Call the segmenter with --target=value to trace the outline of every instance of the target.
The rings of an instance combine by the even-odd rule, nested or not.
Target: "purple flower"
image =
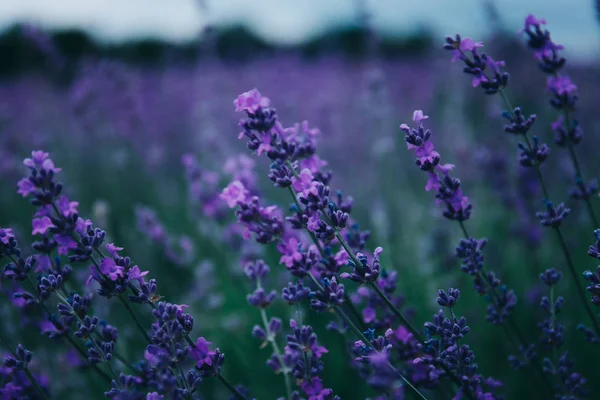
[[[266,277],[269,273],[270,269],[268,265],[264,261],[259,259],[253,262],[248,262],[243,270],[250,280],[257,280]]]
[[[59,210],[64,217],[69,217],[69,216],[78,214],[78,212],[77,208],[79,204],[78,202],[74,201],[69,201],[69,199],[64,195],[62,195],[58,201],[57,206]]]
[[[273,301],[277,297],[277,293],[274,289],[268,294],[264,289],[259,287],[254,290],[253,293],[247,295],[247,300],[249,303],[251,305],[258,308],[267,308]]]
[[[309,231],[314,232],[318,231],[321,225],[320,212],[321,211],[317,211],[310,216],[307,221],[306,226]]]
[[[437,151],[434,150],[434,146],[432,142],[428,141],[421,146],[415,149],[415,154],[417,155],[418,159],[421,164],[430,163],[428,164],[433,164],[439,161],[440,155]]]
[[[322,357],[322,355],[328,353],[328,351],[325,347],[321,346],[317,343],[317,336],[313,331],[312,327],[306,326],[299,327],[295,320],[291,319],[290,322],[290,326],[293,330],[293,334],[287,336],[288,343],[287,347],[295,351],[304,352],[310,351],[314,357],[318,359]]]
[[[162,395],[157,392],[151,392],[153,393],[148,393],[146,396],[146,400],[160,400],[164,399],[164,395]]]
[[[566,59],[559,54],[560,50],[564,49],[564,46],[554,43],[551,38],[549,31],[542,29],[542,25],[546,24],[545,20],[536,18],[530,14],[525,20],[524,29],[519,33],[527,35],[528,41],[528,47],[533,50],[536,57],[539,61],[539,65],[542,71],[551,75],[556,75],[560,69],[562,69],[566,63]]]
[[[418,125],[422,125],[422,121],[429,119],[429,116],[424,115],[422,110],[415,110],[413,113],[413,121],[417,123]]]
[[[52,222],[49,217],[44,217],[40,218],[37,218],[32,220],[33,229],[32,234],[32,235],[41,234],[45,234],[48,230],[50,228],[55,227],[55,226]]]
[[[33,169],[37,169],[43,171],[57,173],[61,171],[61,168],[55,168],[53,161],[49,157],[49,153],[41,151],[32,151],[32,158],[26,158],[23,162],[24,165],[28,167]]]
[[[317,190],[313,175],[309,169],[304,169],[299,173],[299,178],[293,177],[292,180],[292,186],[296,192],[300,193],[305,196],[312,194],[317,195]]]
[[[468,51],[472,51],[476,49],[476,48],[480,48],[483,47],[483,42],[476,42],[470,38],[466,37],[461,41],[459,49],[464,52]]]
[[[310,293],[310,289],[304,286],[301,280],[295,284],[288,282],[287,286],[283,288],[282,293],[282,298],[291,305],[298,303],[308,297]]]
[[[124,277],[124,267],[117,265],[115,261],[111,258],[104,258],[99,265],[99,272],[95,265],[90,265],[90,275],[86,281],[86,285],[90,284],[92,280],[101,281],[103,275],[114,281]]]
[[[558,96],[572,95],[576,93],[578,87],[571,81],[569,77],[565,76],[561,76],[555,77],[552,76],[548,78],[547,83],[548,89],[550,90]]]
[[[291,268],[296,260],[297,262],[302,260],[302,255],[301,250],[302,244],[294,237],[290,237],[286,243],[280,243],[277,247],[282,255],[280,259],[280,263],[286,265],[286,267]]]
[[[463,59],[465,52],[471,51],[471,52],[479,48],[483,47],[483,42],[474,42],[471,38],[467,37],[458,42],[458,48],[453,49],[453,56],[451,62],[455,62],[456,60]]]
[[[361,253],[357,253],[356,256],[361,265],[357,265],[353,260],[348,261],[348,266],[354,269],[352,273],[343,273],[339,276],[343,279],[349,279],[358,283],[372,282],[376,282],[379,277],[380,271],[380,263],[379,259],[380,255],[383,251],[383,247],[377,247],[374,252],[373,260],[370,266],[368,263],[367,257]]]
[[[541,25],[545,25],[547,23],[545,19],[537,19],[533,14],[529,14],[526,18],[525,20],[525,24],[524,29],[519,32],[522,34],[526,31],[530,30],[532,27],[536,28],[540,28]]]
[[[23,197],[27,197],[32,194],[36,192],[36,187],[34,183],[28,178],[23,178],[17,183],[18,189],[17,193],[21,195]]]
[[[220,196],[220,198],[224,200],[230,208],[234,208],[241,203],[248,201],[248,192],[244,186],[241,181],[234,181],[224,188]]]
[[[333,389],[324,388],[321,379],[317,376],[310,378],[310,380],[304,380],[301,385],[302,390],[309,396],[307,400],[323,400],[334,399],[338,397],[333,398]]]
[[[464,62],[465,66],[463,72],[473,77],[472,80],[473,87],[479,86],[484,90],[486,94],[494,94],[508,85],[509,75],[500,71],[500,66],[504,66],[504,61],[495,61],[485,53],[479,55],[477,48],[484,47],[481,42],[475,42],[469,38],[462,39],[458,34],[454,37],[447,37],[444,49],[451,51],[453,56],[452,63],[458,59]],[[488,66],[494,74],[486,73]],[[468,56],[466,52],[472,53]]]
[[[365,307],[363,310],[363,319],[365,323],[369,324],[375,320],[377,315],[376,316],[376,311],[374,308],[370,307]]]
[[[195,347],[192,348],[190,352],[191,357],[195,360],[198,368],[201,368],[205,366],[213,366],[213,361],[211,355],[212,352],[209,349],[209,345],[213,343],[207,341],[204,337],[199,337],[195,343]]]
[[[61,255],[68,255],[70,250],[77,248],[77,244],[75,240],[70,236],[56,235],[54,235],[54,239],[56,242],[58,246],[58,254]]]
[[[326,278],[322,279],[322,290],[310,293],[311,302],[310,307],[314,310],[321,312],[334,308],[332,307],[341,306],[344,301],[344,284],[338,283],[335,277],[330,279]]]
[[[168,359],[169,355],[167,350],[154,345],[149,345],[146,349],[144,353],[144,358],[150,366],[155,367],[163,363],[165,359]]]
[[[329,162],[322,160],[318,155],[314,154],[308,158],[304,158],[300,161],[299,165],[302,170],[307,169],[314,174],[321,171],[324,167],[328,165]]]
[[[145,283],[145,282],[143,278],[145,276],[150,272],[148,271],[144,271],[142,272],[136,264],[135,266],[131,267],[127,272],[127,276],[129,281],[137,280],[141,286]]]
[[[270,106],[270,100],[266,97],[261,96],[260,92],[256,88],[249,91],[244,93],[243,93],[237,97],[237,99],[233,102],[236,108],[236,112],[245,111],[252,114],[256,112],[260,108],[264,108]]]
[[[551,124],[551,128],[553,131],[557,131],[561,129],[563,129],[564,121],[564,119],[562,115],[559,115],[556,121],[552,122]]]
[[[468,197],[464,196],[461,187],[461,183],[458,179],[451,177],[449,173],[455,166],[451,164],[440,164],[441,157],[439,153],[434,150],[434,146],[430,140],[432,132],[424,127],[422,122],[425,118],[421,110],[416,110],[413,115],[413,120],[418,123],[417,128],[412,129],[407,124],[403,124],[399,127],[405,134],[405,141],[409,150],[414,150],[417,157],[416,163],[423,171],[427,172],[429,177],[425,188],[428,192],[433,189],[437,191],[436,196],[436,201],[447,206],[444,216],[449,219],[463,221],[469,219],[472,206],[469,202]]]
[[[121,247],[116,246],[114,243],[110,243],[106,245],[106,249],[109,254],[114,258],[115,258],[119,257],[118,252],[123,250],[123,248]]]
[[[12,232],[12,229],[8,228],[0,228],[0,243],[5,244],[3,245],[8,245],[10,240],[14,238],[14,236]]]

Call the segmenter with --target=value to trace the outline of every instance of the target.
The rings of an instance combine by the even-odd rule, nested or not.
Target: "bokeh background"
[[[203,1],[3,1],[0,11],[0,226],[13,228],[26,249],[34,209],[16,194],[16,181],[25,173],[21,162],[32,150],[45,149],[63,170],[61,174],[69,197],[80,202],[80,213],[92,219],[141,266],[160,281],[160,294],[170,301],[188,304],[196,320],[196,331],[218,345],[228,357],[226,369],[229,380],[248,386],[256,399],[273,398],[283,393],[283,384],[264,363],[270,354],[249,335],[260,314],[248,306],[244,295],[252,289],[242,272],[239,241],[228,227],[234,216],[218,204],[217,194],[231,179],[232,170],[256,170],[265,197],[284,206],[289,200],[273,189],[266,176],[267,164],[245,165],[238,155],[246,152],[243,141],[237,141],[238,128],[232,100],[239,94],[255,87],[270,98],[285,126],[305,120],[321,130],[319,152],[334,172],[334,185],[355,198],[355,218],[372,233],[368,248],[384,246],[384,264],[399,273],[398,287],[419,326],[436,310],[435,295],[438,287],[461,287],[465,299],[458,308],[469,319],[472,330],[470,340],[482,371],[505,382],[507,399],[519,399],[538,394],[527,376],[508,368],[507,356],[512,350],[499,328],[484,321],[486,302],[471,291],[469,277],[461,273],[453,251],[461,235],[457,225],[444,220],[404,143],[398,124],[410,121],[414,109],[422,109],[429,115],[437,146],[445,161],[458,165],[456,171],[475,207],[469,228],[475,236],[489,238],[485,260],[520,297],[514,316],[532,342],[539,338],[539,273],[549,267],[563,268],[560,250],[533,216],[541,206],[540,189],[531,173],[518,167],[515,142],[502,131],[501,102],[474,89],[441,48],[444,37],[458,32],[485,41],[486,51],[505,61],[512,78],[509,91],[514,103],[539,116],[538,136],[551,143],[550,123],[557,113],[549,107],[544,78],[518,32],[527,13],[546,18],[555,41],[565,46],[569,74],[581,89],[577,117],[587,136],[578,150],[588,177],[598,176],[600,80],[600,27],[597,2],[590,0],[511,0],[411,1],[389,0],[267,1],[225,0]],[[60,399],[102,398],[67,361],[56,362],[48,340],[13,308],[10,284],[3,283],[0,305],[5,333],[33,349],[38,364],[56,363],[48,378]],[[307,312],[305,319],[313,324],[329,351],[323,380],[344,399],[359,399],[377,394],[359,381],[344,352],[345,343],[324,328],[329,317]],[[574,295],[566,300],[567,341],[579,369],[585,372],[592,386],[598,386],[600,372],[581,334],[573,328],[586,318]],[[585,251],[594,239],[582,205],[570,200],[573,215],[564,223],[579,272],[596,267]],[[100,301],[96,312],[121,329],[120,351],[133,360],[141,357],[144,347],[124,313],[115,304]],[[573,173],[568,154],[555,148],[545,168],[553,198],[566,200]],[[194,154],[204,175],[196,188],[187,178],[182,156]],[[226,398],[222,389],[208,380],[201,390],[206,399]],[[262,253],[276,271],[278,258],[273,248]],[[293,313],[281,303],[272,310],[285,320]],[[141,317],[149,326],[150,314]]]

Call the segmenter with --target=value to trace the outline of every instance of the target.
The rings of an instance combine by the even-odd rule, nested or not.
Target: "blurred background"
[[[471,342],[483,372],[504,381],[509,400],[537,394],[528,377],[511,370],[505,357],[512,349],[502,341],[502,330],[485,322],[485,301],[472,292],[469,277],[461,273],[453,251],[461,235],[456,224],[445,221],[405,145],[398,125],[410,121],[414,109],[422,109],[429,115],[435,142],[445,162],[453,163],[474,208],[471,224],[473,235],[491,240],[486,252],[488,264],[520,298],[515,315],[532,342],[539,338],[539,273],[549,267],[563,267],[559,250],[541,229],[533,213],[541,208],[541,195],[534,176],[518,167],[515,142],[503,132],[502,103],[477,91],[441,47],[445,36],[457,33],[484,41],[487,53],[505,61],[512,78],[509,90],[513,102],[538,115],[538,134],[546,143],[554,140],[549,124],[557,118],[545,89],[545,78],[518,33],[529,12],[546,19],[554,41],[565,46],[568,73],[581,89],[577,118],[587,136],[579,150],[587,177],[597,176],[600,121],[597,113],[600,102],[600,3],[594,0],[431,0],[419,1],[383,0],[230,0],[198,1],[91,0],[83,1],[2,0],[0,10],[0,226],[12,228],[27,249],[33,208],[16,194],[16,182],[25,172],[21,161],[33,150],[44,149],[63,170],[62,177],[69,198],[79,201],[81,214],[92,219],[142,267],[160,282],[160,294],[172,302],[189,304],[198,335],[204,335],[228,355],[227,374],[230,380],[248,386],[256,398],[274,398],[284,387],[265,364],[268,354],[249,334],[260,315],[246,304],[245,295],[252,287],[242,275],[241,259],[258,251],[242,244],[231,224],[234,215],[218,201],[218,194],[235,175],[256,170],[259,188],[271,202],[286,205],[289,199],[272,189],[265,160],[247,161],[244,141],[237,141],[238,121],[232,102],[238,94],[256,87],[273,102],[285,127],[304,120],[321,130],[318,152],[334,171],[334,186],[355,197],[355,218],[372,233],[368,248],[385,247],[384,263],[399,274],[398,287],[419,326],[436,310],[435,293],[439,287],[459,286],[466,297],[461,310],[472,326]],[[3,282],[0,313],[11,322],[3,327],[15,339],[29,344],[41,365],[54,357],[38,332],[22,328],[34,323],[19,316],[10,300],[14,288]],[[345,400],[376,395],[371,388],[347,386],[348,378],[357,376],[342,351],[331,351],[325,360],[324,380]],[[595,268],[585,252],[593,237],[582,205],[572,201],[573,214],[565,224],[579,270]],[[144,348],[119,307],[107,302],[96,312],[121,329],[121,352],[132,359],[140,359]],[[574,175],[567,153],[555,148],[547,165],[553,199],[565,200]],[[583,336],[571,329],[567,336],[580,370],[585,370],[592,385],[599,385],[600,371],[588,356]],[[66,362],[52,372],[61,398],[80,398],[91,389],[82,381],[75,396],[69,376],[76,373]],[[344,350],[337,335],[324,330],[328,317],[306,313],[328,348]],[[574,298],[564,323],[572,327],[585,319]],[[209,381],[202,390],[207,399],[227,398]],[[273,248],[262,255],[277,270],[278,258]],[[284,319],[292,312],[280,304],[272,311]],[[200,174],[190,174],[192,155]],[[151,315],[141,317],[150,326]]]

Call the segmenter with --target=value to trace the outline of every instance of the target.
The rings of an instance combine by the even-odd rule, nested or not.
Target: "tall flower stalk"
[[[453,61],[460,60],[465,64],[464,72],[472,77],[473,87],[479,86],[489,95],[499,94],[508,110],[503,114],[509,122],[504,128],[506,132],[522,138],[524,143],[519,143],[519,163],[525,167],[534,168],[543,191],[545,211],[537,212],[536,215],[542,225],[551,228],[555,233],[580,299],[597,335],[600,335],[600,324],[597,317],[591,309],[568,247],[561,229],[562,222],[570,214],[570,209],[563,203],[556,206],[551,202],[545,179],[542,173],[541,167],[551,152],[548,146],[540,142],[539,137],[534,136],[530,139],[528,132],[535,122],[537,116],[533,115],[526,117],[520,107],[514,108],[505,92],[509,79],[509,74],[500,70],[505,65],[504,61],[496,61],[484,53],[480,54],[478,48],[484,47],[481,42],[476,42],[469,38],[461,38],[459,34],[454,37],[447,37],[444,48],[451,51],[453,55]]]
[[[379,285],[381,270],[378,257],[383,249],[379,248],[374,252],[372,263],[360,251],[364,248],[366,237],[351,225],[350,213],[353,204],[338,194],[337,202],[331,200],[329,182],[332,174],[321,169],[327,164],[315,154],[315,137],[318,131],[309,128],[307,123],[285,129],[278,120],[275,110],[270,107],[270,101],[255,90],[240,95],[234,102],[238,111],[244,111],[247,115],[239,122],[242,129],[239,138],[247,137],[247,148],[271,159],[269,178],[279,187],[289,189],[294,202],[292,208],[293,216],[286,218],[294,230],[306,230],[314,244],[306,253],[302,250],[301,243],[294,235],[284,240],[278,247],[283,256],[281,260],[295,276],[309,278],[318,290],[313,295],[312,308],[317,310],[331,308],[343,319],[356,334],[360,333],[349,320],[342,308],[345,292],[336,279],[348,279],[366,286],[375,293],[412,336],[421,343],[426,343],[420,332],[414,328]],[[256,197],[251,197],[240,181],[234,181],[223,191],[222,198],[232,207],[238,206],[238,220],[246,226],[248,235],[254,234],[259,242],[266,243],[278,240],[285,234],[273,207],[260,207]],[[462,382],[443,362],[436,366],[461,388]],[[330,263],[331,245],[338,242],[342,249]],[[351,273],[338,274],[339,269],[346,263],[352,269]],[[323,261],[311,258],[314,253],[320,254]],[[313,260],[307,267],[307,260]],[[408,383],[406,376],[401,378]]]
[[[547,84],[547,89],[552,95],[550,105],[561,113],[557,120],[550,125],[555,134],[555,143],[562,148],[567,147],[575,173],[575,187],[569,191],[571,198],[584,201],[594,229],[600,227],[593,205],[591,201],[594,195],[598,193],[598,184],[596,180],[586,182],[581,163],[578,158],[575,148],[583,139],[583,131],[573,115],[576,109],[578,97],[577,87],[566,74],[561,73],[566,64],[566,58],[559,54],[564,47],[553,42],[549,31],[541,27],[547,23],[544,19],[539,19],[530,14],[526,18],[524,28],[521,32],[527,37],[527,46],[533,50],[541,70],[548,75]]]
[[[466,223],[469,219],[473,208],[468,198],[463,192],[460,179],[452,176],[451,172],[455,166],[451,164],[441,164],[441,155],[437,152],[431,139],[432,131],[425,128],[424,122],[430,118],[419,109],[413,112],[413,120],[417,125],[415,129],[403,124],[399,127],[405,134],[405,141],[409,150],[414,150],[416,157],[416,164],[422,171],[427,173],[429,177],[425,189],[429,191],[435,191],[436,201],[445,208],[443,213],[444,217],[459,224],[461,231],[464,236],[456,250],[456,257],[462,261],[461,270],[473,277],[473,285],[476,292],[481,296],[488,295],[489,305],[487,311],[486,320],[495,325],[500,325],[505,328],[504,332],[517,353],[521,353],[527,346],[523,335],[515,322],[510,317],[510,313],[517,303],[517,298],[513,290],[508,290],[501,282],[492,271],[486,271],[484,264],[484,257],[483,250],[487,243],[487,238],[477,239],[473,238],[467,230]],[[542,369],[536,360],[532,360],[537,372],[542,373]]]
[[[181,398],[191,398],[204,377],[216,377],[229,389],[238,400],[245,400],[244,396],[222,376],[221,371],[225,356],[218,350],[209,350],[208,343],[203,337],[194,342],[190,337],[194,321],[191,315],[183,311],[185,306],[172,304],[160,301],[155,280],[145,281],[147,272],[132,264],[130,258],[118,254],[124,249],[111,243],[105,245],[108,257],[101,249],[107,235],[103,230],[93,227],[91,221],[80,218],[77,210],[78,202],[69,201],[62,193],[63,185],[54,179],[60,171],[44,151],[34,151],[31,158],[25,159],[24,163],[29,169],[29,175],[18,182],[19,194],[29,199],[38,209],[33,221],[33,234],[43,235],[42,245],[34,246],[40,253],[38,271],[42,273],[38,290],[39,296],[45,298],[54,293],[60,300],[58,311],[65,319],[67,328],[76,321],[76,336],[94,345],[88,349],[88,360],[91,364],[104,363],[112,378],[112,387],[106,394],[109,398],[130,395],[139,390],[138,377],[117,373],[111,365],[117,334],[117,330],[107,325],[98,333],[99,317],[87,314],[92,299],[73,293],[69,295],[64,294],[63,282],[69,270],[57,269],[48,255],[53,248],[58,248],[58,254],[67,255],[71,263],[91,262],[86,286],[95,283],[99,286],[98,295],[108,298],[117,297],[147,344],[145,358],[154,377],[145,382],[150,387],[158,387],[161,392]],[[150,305],[155,321],[152,326],[152,338],[147,332],[128,302]],[[21,256],[11,233],[5,229],[0,234],[1,254]],[[18,260],[6,267],[5,274],[13,278],[27,276],[32,264]],[[194,359],[196,368],[184,375],[181,365],[187,359]],[[133,368],[134,375],[143,372]],[[125,298],[127,290],[132,294]],[[125,366],[132,365],[125,361]]]

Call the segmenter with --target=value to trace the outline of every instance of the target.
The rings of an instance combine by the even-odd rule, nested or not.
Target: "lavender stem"
[[[230,390],[237,400],[246,400],[246,398],[231,384],[220,374],[216,375],[219,380],[220,381]]]

